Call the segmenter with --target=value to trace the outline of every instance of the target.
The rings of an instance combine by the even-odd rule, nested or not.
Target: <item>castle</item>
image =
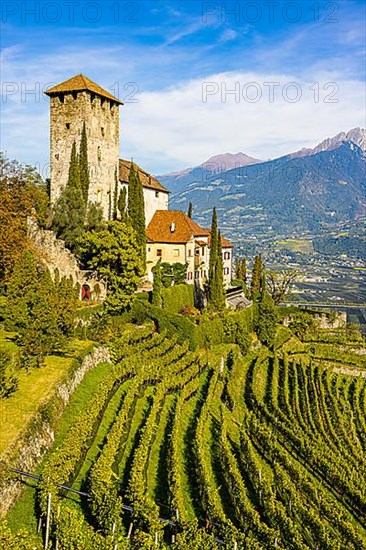
[[[119,158],[119,107],[124,103],[83,75],[79,74],[49,89],[45,92],[50,98],[50,177],[51,203],[54,203],[67,183],[72,146],[74,142],[79,147],[84,126],[87,134],[89,173],[90,181],[88,201],[98,203],[102,208],[105,220],[110,219],[114,202],[123,187],[127,189],[131,162]],[[142,183],[144,196],[147,240],[147,278],[152,281],[152,269],[159,260],[170,263],[181,263],[187,265],[187,283],[197,283],[202,285],[208,273],[210,246],[210,231],[201,227],[181,211],[169,211],[169,191],[157,180],[134,163],[135,168],[138,172]],[[232,277],[232,245],[223,236],[222,241],[225,285],[229,287]]]

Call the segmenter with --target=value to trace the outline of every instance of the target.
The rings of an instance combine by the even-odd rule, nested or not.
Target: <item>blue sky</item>
[[[127,1],[2,1],[1,41],[2,59],[2,119],[1,148],[20,161],[39,165],[45,171],[48,159],[48,102],[41,92],[48,84],[60,82],[81,72],[127,102],[121,109],[121,157],[133,158],[147,169],[156,174],[197,164],[218,153],[242,151],[257,158],[267,159],[307,146],[313,146],[324,138],[357,126],[365,126],[365,97],[364,93],[365,63],[365,3],[360,0],[343,0],[334,2],[294,1],[250,1],[204,2],[187,0]]]

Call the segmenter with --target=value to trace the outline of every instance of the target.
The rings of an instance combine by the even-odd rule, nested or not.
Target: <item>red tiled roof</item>
[[[138,170],[141,182],[143,187],[167,193],[169,192],[161,183],[152,176],[139,167],[138,165],[134,163],[135,170]],[[131,166],[131,161],[120,159],[119,162],[119,180],[123,183],[128,183],[130,170]]]
[[[146,232],[148,240],[152,242],[171,243],[186,243],[192,239],[197,237],[208,236],[209,232],[201,227],[181,211],[157,210],[154,215],[147,228]],[[174,223],[174,231],[171,231],[172,223]]]
[[[79,74],[63,82],[52,87],[45,91],[45,94],[50,96],[55,94],[62,93],[77,91],[82,91],[86,90],[113,101],[121,105],[124,103],[114,96],[94,82],[82,74]]]

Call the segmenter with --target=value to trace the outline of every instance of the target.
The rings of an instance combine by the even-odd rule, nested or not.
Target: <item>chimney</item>
[[[171,233],[174,233],[175,229],[175,223],[173,220],[171,223],[170,229]]]

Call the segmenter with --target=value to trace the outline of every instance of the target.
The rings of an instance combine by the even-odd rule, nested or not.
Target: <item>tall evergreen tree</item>
[[[162,284],[161,263],[161,259],[159,259],[159,260],[153,269],[153,283],[152,300],[152,304],[158,307],[162,307]]]
[[[121,190],[118,198],[117,207],[121,221],[126,221],[127,217],[127,191],[125,187],[124,186]]]
[[[251,289],[251,296],[253,300],[257,300],[259,296],[261,287],[262,272],[263,268],[262,263],[262,258],[260,254],[255,257],[254,264],[252,272]]]
[[[190,202],[189,205],[187,215],[190,218],[192,218],[193,208],[192,202]]]
[[[222,249],[221,234],[219,230],[218,235],[218,242],[217,259],[215,271],[214,282],[214,297],[213,304],[216,310],[220,310],[224,309],[225,305],[225,294],[223,278],[223,258]]]
[[[210,242],[210,247],[209,270],[209,281],[214,279],[214,273],[217,261],[218,249],[218,233],[217,216],[216,209],[214,206],[212,217],[211,229]]]
[[[90,181],[89,172],[87,144],[87,136],[85,123],[84,121],[82,132],[80,145],[79,160],[80,184],[81,189],[83,196],[85,204],[87,204],[88,200],[88,196]]]
[[[57,237],[63,239],[65,243],[71,250],[75,249],[77,239],[82,235],[84,229],[84,225],[86,210],[86,206],[83,194],[81,188],[80,177],[79,160],[77,155],[75,142],[73,142],[71,153],[68,182],[66,186],[62,191],[60,196],[57,200],[54,209],[53,227]]]
[[[141,257],[144,263],[146,262],[146,238],[145,215],[144,197],[142,184],[138,173],[135,169],[132,162],[129,176],[128,193],[128,216],[131,224],[136,233],[136,240],[141,252]]]

